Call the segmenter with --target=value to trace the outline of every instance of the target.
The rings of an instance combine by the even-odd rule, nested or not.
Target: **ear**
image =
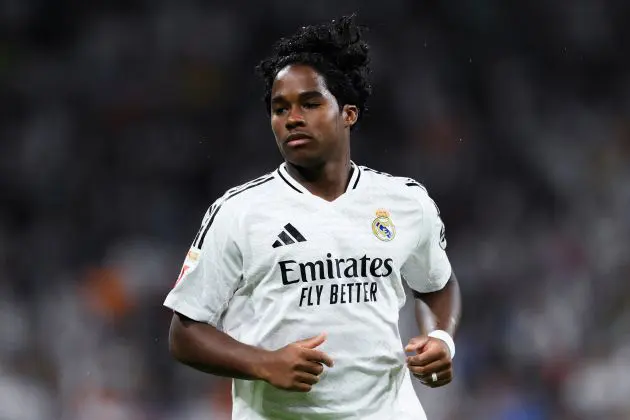
[[[359,113],[358,107],[354,105],[349,105],[347,104],[343,106],[342,115],[345,127],[352,127],[356,123],[358,119]]]

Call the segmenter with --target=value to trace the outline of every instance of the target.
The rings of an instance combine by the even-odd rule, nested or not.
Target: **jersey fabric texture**
[[[416,420],[426,417],[413,389],[398,328],[399,311],[405,301],[404,281],[418,292],[432,292],[443,288],[452,272],[445,250],[444,226],[439,216],[439,210],[422,185],[409,178],[395,177],[352,163],[352,174],[345,193],[332,202],[317,197],[292,178],[283,163],[276,171],[228,191],[209,208],[185,260],[179,279],[166,298],[165,306],[194,320],[211,324],[243,343],[275,351],[290,343],[326,332],[328,340],[319,347],[335,361],[334,368],[325,368],[320,381],[307,393],[285,392],[262,381],[233,380],[233,420],[333,419]]]

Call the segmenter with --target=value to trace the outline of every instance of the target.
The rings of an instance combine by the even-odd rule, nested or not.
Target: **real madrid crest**
[[[395,236],[396,230],[394,225],[390,217],[390,213],[386,210],[382,209],[376,210],[376,217],[372,224],[372,229],[375,236],[379,239],[383,241],[391,241]]]

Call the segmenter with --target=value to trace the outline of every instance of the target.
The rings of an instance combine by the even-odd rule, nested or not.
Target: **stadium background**
[[[345,1],[290,2],[204,1],[62,1],[4,0],[0,7],[0,415],[3,420],[225,419],[229,406],[228,383],[177,365],[167,355],[168,312],[161,307],[208,204],[224,190],[273,169],[280,161],[260,98],[262,85],[252,72],[275,38],[304,24],[323,21],[358,9],[361,22],[369,24],[374,61],[372,113],[353,136],[353,157],[358,163],[423,181],[440,206],[447,227],[450,255],[463,289],[465,315],[458,337],[457,380],[446,389],[417,389],[431,419],[528,420],[630,419],[630,141],[629,2],[577,0],[571,2],[475,0],[440,2],[393,0],[385,2]],[[408,306],[400,316],[405,340],[415,332]]]

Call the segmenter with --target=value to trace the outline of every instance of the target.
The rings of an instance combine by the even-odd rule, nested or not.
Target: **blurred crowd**
[[[230,383],[176,364],[168,355],[167,336],[171,313],[161,307],[208,205],[227,189],[274,169],[280,162],[262,100],[262,85],[252,70],[276,38],[309,23],[325,21],[356,10],[372,45],[374,94],[368,115],[353,135],[353,161],[390,173],[413,177],[424,184],[438,204],[447,227],[450,258],[462,285],[464,316],[457,338],[456,382],[439,390],[416,388],[431,420],[535,420],[630,419],[630,146],[629,2],[577,0],[571,2],[476,0],[421,2],[408,0],[287,2],[205,1],[64,1],[6,0],[0,8],[0,420],[223,420],[230,417]],[[409,303],[400,314],[404,342],[418,332]]]

